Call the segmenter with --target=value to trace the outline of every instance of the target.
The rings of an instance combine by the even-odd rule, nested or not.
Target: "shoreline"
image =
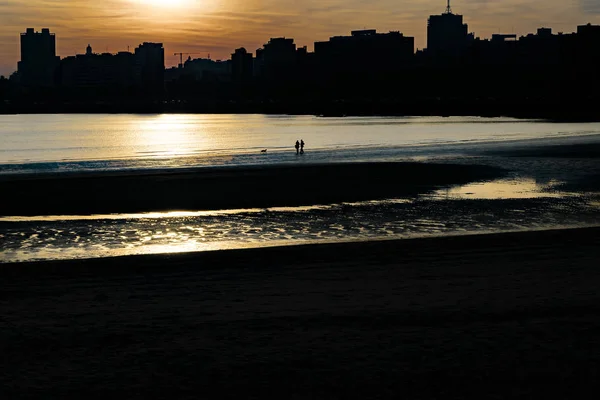
[[[197,398],[198,393],[219,393],[219,398],[237,398],[242,390],[246,398],[287,397],[292,393],[301,398],[397,398],[398,392],[413,398],[480,398],[488,395],[491,386],[498,397],[522,398],[584,395],[594,388],[596,366],[600,361],[596,333],[600,325],[600,270],[597,266],[600,249],[600,227],[563,230],[279,248],[8,265],[0,266],[0,313],[5,329],[0,329],[0,392],[9,397],[103,397],[117,395],[133,398]]]
[[[181,170],[157,170],[135,171],[54,173],[42,174],[17,174],[0,176],[0,188],[11,195],[0,198],[0,216],[71,215],[171,211],[189,211],[326,204],[348,201],[372,200],[415,195],[440,187],[493,179],[505,176],[506,170],[489,166],[408,162],[366,163],[343,163],[241,167],[189,168]]]
[[[591,123],[600,122],[600,115],[593,114],[577,115],[562,115],[538,113],[507,113],[501,112],[479,113],[409,113],[395,112],[379,113],[341,112],[323,113],[301,112],[290,112],[283,110],[266,111],[262,110],[212,110],[165,110],[161,109],[131,110],[118,111],[100,108],[102,109],[87,109],[76,111],[60,109],[47,111],[31,110],[17,112],[7,111],[0,111],[0,115],[51,115],[62,114],[66,115],[91,114],[138,115],[187,114],[213,115],[218,114],[277,115],[300,116],[312,116],[324,118],[367,117],[467,117],[498,118],[510,118],[526,120],[539,120],[554,123]]]
[[[389,101],[368,99],[360,101],[353,100],[295,101],[277,99],[248,101],[216,102],[204,100],[198,101],[172,103],[168,100],[158,100],[146,102],[132,101],[70,102],[61,103],[40,101],[35,104],[16,102],[0,104],[0,115],[31,114],[95,114],[99,113],[120,114],[189,114],[225,114],[308,115],[328,117],[359,116],[437,116],[441,117],[462,116],[529,118],[542,119],[555,122],[599,122],[600,118],[595,102],[583,99],[574,102],[558,99],[546,99],[530,100],[518,98],[510,99],[503,98],[495,99],[480,98],[468,99],[398,99]]]

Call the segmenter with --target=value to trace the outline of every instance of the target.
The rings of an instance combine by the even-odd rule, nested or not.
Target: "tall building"
[[[259,73],[262,76],[273,79],[277,78],[282,79],[290,78],[293,74],[293,70],[295,66],[296,58],[296,45],[293,38],[289,38],[282,37],[278,38],[271,38],[263,47],[263,49],[258,49],[256,52],[255,72]]]
[[[54,34],[50,33],[49,29],[45,28],[40,32],[35,32],[33,28],[27,28],[26,32],[21,34],[20,38],[21,52],[21,60],[18,64],[18,70],[22,84],[29,86],[51,86],[55,84],[55,79],[57,70],[59,63],[59,57],[56,56],[56,38]]]
[[[427,33],[427,52],[429,56],[437,61],[458,62],[465,52],[469,43],[469,39],[473,36],[468,34],[468,25],[463,22],[463,15],[453,14],[450,5],[450,0],[448,0],[446,11],[440,15],[431,15],[428,20]]]
[[[593,76],[593,78],[596,83],[596,87],[600,87],[600,73],[598,72],[600,67],[600,50],[598,46],[600,42],[600,25],[594,25],[587,23],[589,24],[577,26],[574,49],[574,61],[577,63],[579,72],[585,71],[589,76]]]
[[[236,49],[234,53],[231,56],[232,66],[232,77],[233,81],[238,82],[246,82],[252,79],[253,75],[253,62],[254,62],[252,53],[248,53],[246,49],[242,47],[243,48]]]
[[[271,64],[292,63],[295,61],[296,47],[294,39],[290,38],[281,37],[279,38],[271,38],[264,46],[264,54],[266,65]]]
[[[576,34],[578,45],[578,53],[583,57],[587,58],[596,62],[600,60],[600,50],[598,46],[600,43],[600,25],[593,25],[589,23],[588,24],[577,26]]]
[[[253,63],[253,77],[259,77],[263,76],[264,70],[264,48],[260,48],[256,50],[255,57]]]
[[[161,93],[164,89],[164,74],[165,70],[164,61],[164,49],[162,43],[153,43],[145,42],[134,50],[142,86],[148,91],[155,93]]]

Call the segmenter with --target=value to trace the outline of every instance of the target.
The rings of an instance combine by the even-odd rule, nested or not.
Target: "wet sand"
[[[0,397],[5,398],[105,398],[112,395],[127,398],[445,398],[584,398],[595,392],[600,358],[600,267],[600,228],[307,246],[184,254],[0,265]]]
[[[512,148],[504,149],[485,150],[484,154],[500,155],[504,156],[513,157],[560,158],[591,158],[595,159],[600,158],[600,143],[592,142],[587,143],[569,144],[562,143],[558,144],[530,145],[524,147],[520,147],[516,146]]]
[[[597,138],[592,138],[590,142],[584,143],[570,144],[562,143],[558,144],[515,146],[484,151],[482,154],[502,157],[504,169],[514,170],[518,164],[537,180],[544,181],[555,179],[562,182],[554,188],[558,190],[574,192],[591,192],[600,193],[600,143],[597,143]]]
[[[458,184],[501,177],[505,172],[498,168],[474,165],[462,165],[419,163],[355,163],[347,164],[302,165],[263,167],[235,167],[83,173],[72,173],[0,176],[0,215],[67,215],[107,213],[147,212],[181,210],[201,210],[325,204],[344,201],[370,200],[417,194],[443,185]]]

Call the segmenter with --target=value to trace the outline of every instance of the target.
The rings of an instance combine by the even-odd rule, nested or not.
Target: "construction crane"
[[[180,55],[179,56],[180,59],[179,68],[183,68],[183,55],[201,54],[205,54],[204,53],[200,53],[184,52],[177,52],[173,54],[175,55],[174,56]],[[208,53],[208,59],[210,59],[210,53]]]

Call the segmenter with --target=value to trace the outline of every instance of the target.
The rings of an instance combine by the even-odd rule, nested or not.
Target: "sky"
[[[8,75],[15,70],[19,56],[19,34],[29,26],[38,30],[47,27],[57,36],[57,54],[63,57],[84,52],[89,43],[95,52],[116,52],[134,48],[144,41],[163,42],[165,47],[166,65],[171,66],[179,62],[175,52],[192,52],[192,58],[206,57],[209,53],[213,59],[228,59],[234,49],[242,46],[253,52],[272,37],[293,37],[298,46],[307,46],[310,52],[315,41],[327,40],[331,36],[349,34],[350,30],[368,28],[383,32],[398,30],[409,36],[415,37],[416,48],[425,48],[427,19],[429,15],[443,13],[446,0],[294,0],[19,0],[0,0],[0,74]],[[499,32],[506,33],[527,34],[542,26],[553,28],[555,32],[574,32],[577,25],[588,23],[600,24],[600,0],[453,0],[452,7],[454,14],[463,14],[470,31],[483,38]]]

